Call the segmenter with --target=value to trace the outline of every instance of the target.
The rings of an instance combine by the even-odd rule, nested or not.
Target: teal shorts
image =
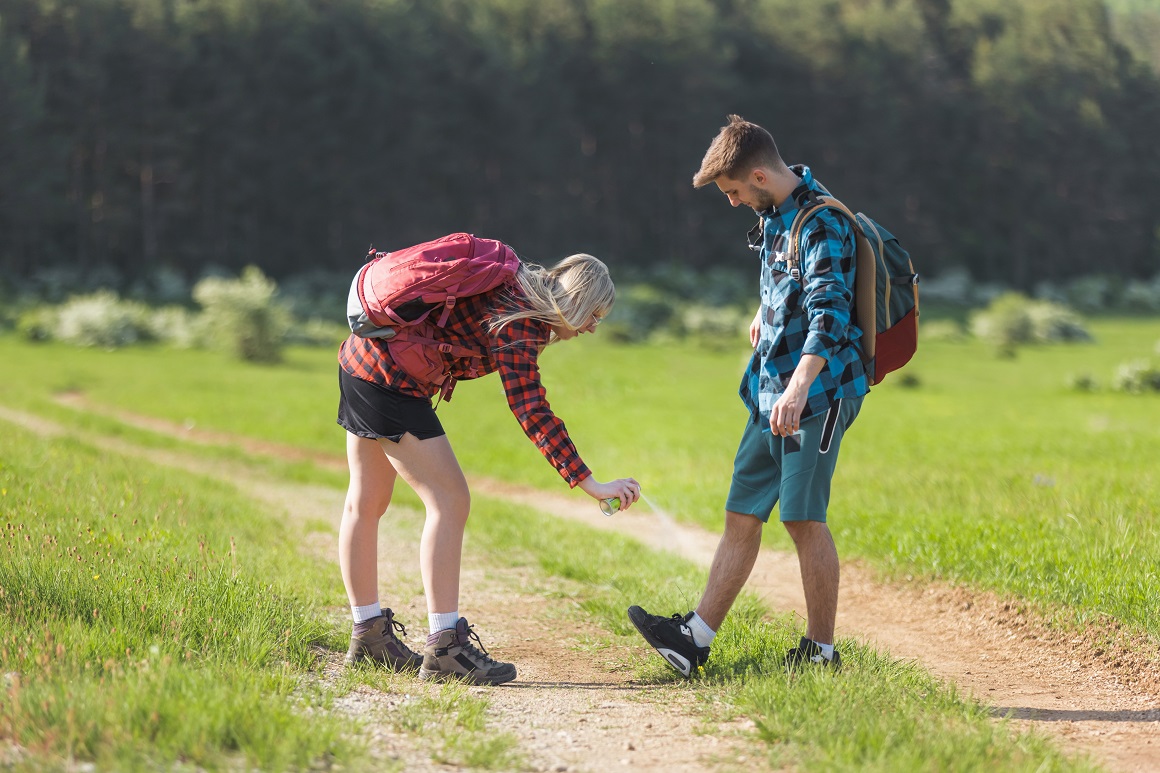
[[[812,521],[825,522],[831,485],[842,438],[860,411],[863,397],[838,399],[825,414],[810,417],[802,422],[798,434],[788,437],[775,435],[760,422],[747,424],[736,453],[732,481],[725,508],[733,512],[753,515],[767,523],[775,505],[780,502],[779,521]]]

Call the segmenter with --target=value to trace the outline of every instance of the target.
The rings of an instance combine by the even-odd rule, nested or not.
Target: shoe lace
[[[685,616],[678,613],[675,613],[669,618],[676,627],[678,631],[695,645],[695,641],[692,636],[691,633],[686,635],[681,629],[688,626],[688,623]]]
[[[404,625],[395,619],[392,616],[389,621],[394,631],[397,631],[396,638],[406,637],[406,630]]]
[[[402,637],[407,636],[405,626],[400,622],[394,618],[393,614],[385,614],[388,625],[386,631],[387,633],[402,643]]]
[[[468,624],[466,633],[468,640],[462,642],[462,646],[484,662],[486,664],[496,664],[497,662],[489,656],[478,635],[474,631],[474,626]],[[474,646],[471,641],[475,642]]]

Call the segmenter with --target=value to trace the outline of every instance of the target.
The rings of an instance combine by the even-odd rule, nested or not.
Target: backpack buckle
[[[443,313],[439,315],[439,327],[443,327],[447,324],[447,320],[451,315],[451,311],[455,306],[455,296],[448,294],[448,296],[443,299]]]

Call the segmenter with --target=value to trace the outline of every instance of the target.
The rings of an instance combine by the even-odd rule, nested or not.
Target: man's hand
[[[756,348],[759,341],[760,334],[761,308],[759,308],[752,321],[749,330],[749,336],[752,348]]]
[[[771,410],[770,421],[771,430],[774,434],[785,437],[796,433],[800,428],[800,419],[808,400],[809,387],[826,364],[825,358],[805,353],[795,369],[788,385]]]
[[[770,419],[771,430],[774,434],[785,437],[796,433],[800,427],[800,419],[807,402],[806,398],[808,391],[802,393],[787,391],[781,395],[772,408]]]

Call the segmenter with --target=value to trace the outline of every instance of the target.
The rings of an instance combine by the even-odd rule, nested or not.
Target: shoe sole
[[[369,656],[361,656],[353,658],[348,657],[344,658],[344,665],[349,668],[359,665],[364,663],[387,668],[397,673],[415,673],[421,668],[421,664],[408,664],[395,661],[380,660]]]
[[[463,674],[454,672],[440,671],[430,671],[420,667],[418,676],[421,681],[436,681],[440,682],[453,681],[460,681],[471,684],[480,685],[497,685],[506,683],[515,680],[518,673],[513,669],[509,674],[503,674],[495,676],[477,676],[474,671]]]
[[[628,615],[631,622],[648,644],[653,647],[669,666],[686,678],[691,678],[692,670],[692,663],[684,657],[653,637],[647,627],[644,610],[637,606],[633,606],[628,609]]]

